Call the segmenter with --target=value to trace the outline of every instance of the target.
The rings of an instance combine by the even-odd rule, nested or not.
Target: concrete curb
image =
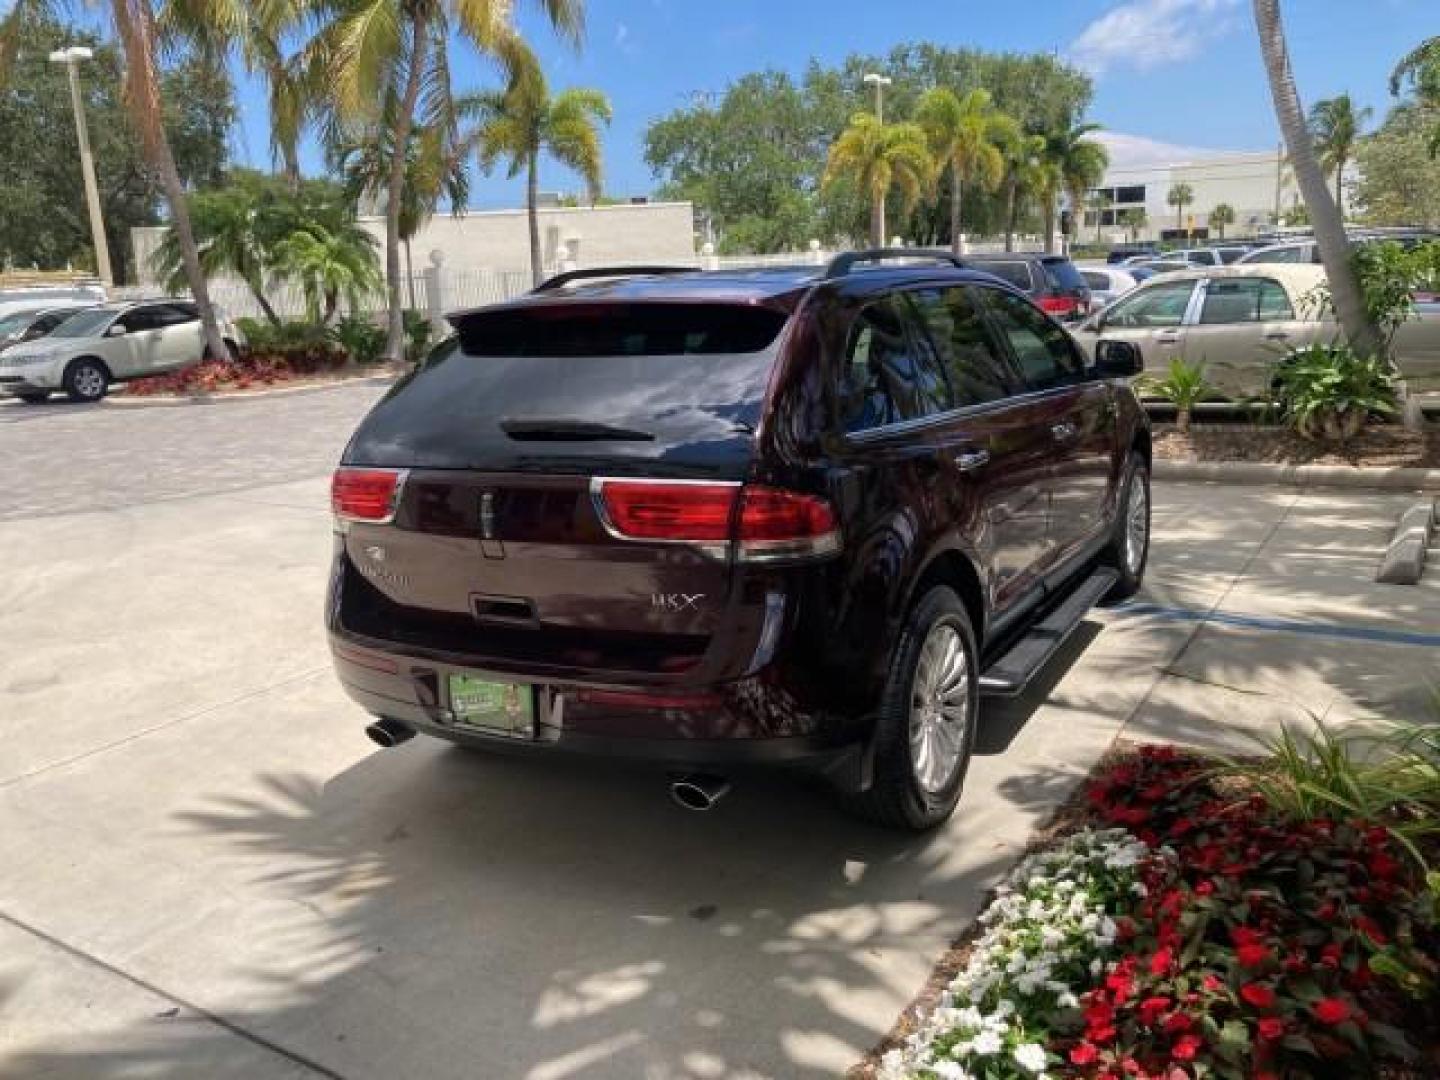
[[[1440,470],[1414,467],[1377,468],[1319,465],[1296,465],[1250,462],[1183,462],[1158,460],[1153,463],[1152,475],[1155,479],[1183,481],[1217,481],[1238,484],[1270,484],[1306,487],[1338,487],[1395,490],[1440,490]]]
[[[377,375],[362,375],[320,383],[289,387],[282,386],[259,390],[227,391],[180,396],[168,395],[128,398],[123,395],[107,396],[102,403],[104,407],[133,409],[151,407],[162,408],[207,405],[256,400],[278,396],[311,394],[348,386],[365,385],[386,385],[398,378],[398,373]]]
[[[1380,583],[1412,585],[1418,583],[1422,575],[1440,501],[1428,499],[1413,505],[1402,515],[1377,571],[1375,580]]]

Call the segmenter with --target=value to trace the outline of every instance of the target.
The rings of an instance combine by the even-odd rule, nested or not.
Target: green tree
[[[1415,101],[1394,107],[1379,129],[1360,143],[1356,153],[1360,179],[1354,190],[1354,200],[1366,224],[1382,226],[1413,225],[1440,227],[1440,185],[1437,181],[1437,167],[1430,150],[1434,133],[1440,130],[1440,107],[1430,108]]]
[[[1102,189],[1091,192],[1086,203],[1087,208],[1095,214],[1096,238],[1097,245],[1103,242],[1103,215],[1113,204],[1113,198],[1109,190]]]
[[[1330,195],[1326,179],[1313,146],[1292,71],[1278,0],[1252,0],[1260,47],[1277,118],[1295,176],[1313,226],[1337,318],[1352,349],[1363,358],[1382,354],[1384,342],[1367,314],[1350,256],[1351,252],[1340,209]]]
[[[1184,214],[1185,208],[1194,202],[1194,196],[1193,187],[1186,183],[1178,182],[1171,185],[1166,196],[1167,205],[1175,208],[1177,216],[1177,229],[1185,229]]]
[[[386,358],[401,360],[405,343],[400,256],[400,224],[407,159],[418,111],[432,122],[452,116],[448,48],[452,35],[467,40],[482,53],[498,57],[507,67],[513,67],[519,47],[511,0],[319,0],[319,31],[306,48],[308,62],[327,72],[338,125],[373,122],[385,116],[392,147],[385,205],[385,263],[389,307]],[[581,0],[535,0],[554,28],[578,43],[583,23]]]
[[[1436,117],[1427,135],[1427,151],[1432,159],[1440,155],[1440,35],[1426,40],[1399,61],[1390,76],[1390,92],[1398,97],[1407,86],[1411,87],[1419,105],[1436,110]]]
[[[1148,217],[1144,208],[1131,208],[1121,212],[1120,219],[1121,226],[1125,228],[1132,243],[1138,241],[1140,233],[1148,226]]]
[[[1311,107],[1309,123],[1312,140],[1321,168],[1333,174],[1335,201],[1343,216],[1344,206],[1342,180],[1345,166],[1353,157],[1356,144],[1361,136],[1364,125],[1373,112],[1369,107],[1357,108],[1348,93],[1318,101]]]
[[[43,12],[12,26],[16,51],[8,80],[0,89],[0,227],[0,264],[51,269],[73,264],[95,269],[65,69],[46,60],[52,49],[79,44],[93,49],[93,59],[81,67],[81,83],[109,249],[117,282],[132,280],[130,229],[159,223],[160,188],[140,151],[138,139],[121,97],[122,63],[119,50],[86,26],[68,25]],[[217,184],[226,170],[228,133],[235,113],[224,69],[195,57],[179,57],[162,70],[163,121],[182,179],[188,188]]]
[[[903,213],[908,213],[932,183],[933,169],[925,131],[915,123],[884,124],[871,113],[858,113],[831,146],[822,186],[827,186],[844,177],[867,196],[871,209],[870,240],[873,247],[884,247],[886,243],[885,199],[892,188],[901,192]]]
[[[1012,251],[1021,213],[1028,198],[1046,188],[1053,178],[1044,157],[1046,146],[1043,136],[1028,134],[1018,127],[1004,142],[1002,152],[1005,158],[1006,176],[1004,183],[1004,246],[1006,251]]]
[[[504,92],[476,96],[473,103],[477,118],[476,140],[481,168],[488,174],[502,158],[508,162],[508,173],[512,178],[524,172],[526,180],[526,199],[532,278],[538,286],[544,275],[538,216],[539,165],[542,152],[581,175],[592,203],[600,196],[602,181],[602,154],[599,129],[610,122],[613,113],[607,97],[595,89],[571,88],[552,95],[534,57],[519,65]]]
[[[1224,238],[1226,227],[1233,224],[1236,218],[1234,208],[1226,203],[1218,203],[1210,212],[1208,216],[1208,224],[1217,228],[1220,239]]]
[[[921,98],[917,110],[917,120],[927,137],[939,171],[950,174],[950,238],[952,251],[959,255],[961,248],[962,189],[972,184],[986,192],[994,190],[1003,178],[1005,162],[999,145],[1011,136],[1015,121],[995,110],[989,91],[977,88],[960,95],[946,87],[938,87]]]
[[[1087,193],[1101,182],[1109,163],[1108,153],[1103,145],[1087,136],[1100,129],[1099,125],[1090,123],[1068,123],[1046,135],[1046,157],[1058,170],[1060,185],[1071,206],[1074,232],[1078,233],[1080,212]],[[1054,211],[1052,202],[1047,208],[1047,244],[1050,238]]]
[[[305,298],[308,316],[311,320],[329,324],[337,311],[339,299],[343,294],[353,312],[361,307],[363,300],[380,292],[383,283],[375,238],[355,224],[333,230],[321,221],[313,221],[287,234],[274,248],[274,265],[277,272],[298,282]]]

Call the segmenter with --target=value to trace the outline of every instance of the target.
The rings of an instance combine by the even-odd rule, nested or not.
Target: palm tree
[[[1146,211],[1142,208],[1131,208],[1121,212],[1120,224],[1126,229],[1132,243],[1138,241],[1140,232],[1148,226],[1148,217]]]
[[[1316,241],[1328,281],[1331,302],[1351,348],[1363,356],[1383,356],[1383,341],[1368,315],[1350,256],[1350,247],[1339,208],[1332,198],[1313,146],[1291,67],[1278,0],[1252,0],[1261,53],[1268,77],[1278,124],[1287,148],[1289,160],[1313,225]]]
[[[452,32],[510,68],[519,45],[511,0],[318,0],[325,21],[305,51],[317,70],[326,70],[337,116],[342,123],[373,122],[382,112],[391,118],[389,175],[387,179],[385,254],[389,314],[386,357],[394,361],[403,357],[405,340],[401,289],[400,226],[408,154],[419,108],[431,124],[449,117],[451,109],[448,49]],[[582,0],[535,0],[554,28],[578,43],[583,23]]]
[[[885,124],[872,114],[862,112],[855,115],[849,125],[831,145],[822,182],[822,190],[844,177],[852,183],[871,203],[871,244],[878,249],[886,244],[885,198],[892,188],[899,188],[903,201],[903,213],[908,214],[933,181],[933,165],[925,131],[916,123]]]
[[[1005,251],[1012,251],[1021,207],[1026,196],[1044,185],[1043,155],[1047,146],[1042,136],[1026,134],[1017,127],[1003,143],[1002,150],[1006,162],[1005,199]]]
[[[1046,156],[1058,168],[1061,187],[1072,209],[1072,222],[1077,233],[1079,228],[1079,214],[1087,193],[1101,182],[1109,163],[1108,153],[1103,145],[1086,137],[1099,129],[1099,125],[1090,123],[1068,125],[1046,135]],[[1053,203],[1047,207],[1047,244],[1053,224]]]
[[[1004,176],[1004,159],[999,146],[1010,134],[1015,122],[994,108],[989,91],[977,88],[958,97],[950,88],[938,87],[923,95],[917,109],[917,121],[925,133],[939,171],[949,171],[951,179],[950,226],[952,252],[959,254],[961,249],[961,211],[963,186],[973,184],[986,192],[994,191]]]
[[[264,293],[265,278],[272,268],[272,255],[266,244],[268,229],[264,219],[270,211],[263,203],[263,193],[243,178],[226,189],[195,194],[190,200],[189,207],[201,271],[208,276],[232,275],[244,281],[267,320],[278,327],[281,321]],[[151,258],[151,267],[167,290],[178,292],[184,288],[186,280],[184,256],[179,233],[172,221]]]
[[[1210,212],[1207,219],[1209,224],[1215,226],[1218,230],[1220,240],[1224,238],[1225,228],[1235,222],[1235,212],[1233,207],[1226,203],[1219,203]]]
[[[405,163],[405,178],[398,220],[398,236],[404,250],[409,307],[416,307],[411,241],[444,200],[449,202],[452,214],[459,214],[468,202],[470,177],[464,164],[471,142],[458,136],[449,123],[413,128]],[[330,147],[326,155],[331,169],[340,175],[353,205],[365,200],[378,201],[388,193],[394,126],[383,122],[349,134],[346,141]]]
[[[1321,168],[1333,174],[1336,205],[1343,215],[1344,206],[1342,180],[1345,166],[1351,158],[1365,123],[1373,112],[1369,107],[1356,108],[1348,93],[1319,101],[1312,106],[1309,117],[1311,135]]]
[[[1421,103],[1440,109],[1440,35],[1426,40],[1400,60],[1390,75],[1390,93],[1398,96],[1407,82],[1413,86]],[[1428,143],[1428,150],[1432,159],[1440,155],[1440,122],[1432,130]]]
[[[163,123],[164,112],[160,94],[156,60],[158,48],[157,21],[150,0],[111,0],[111,17],[117,31],[125,58],[127,76],[124,88],[124,100],[140,139],[143,155],[160,183],[170,214],[185,279],[200,315],[207,349],[211,356],[223,357],[228,354],[217,323],[200,262],[182,183]],[[13,4],[0,22],[0,81],[7,79],[22,24],[33,16],[43,14],[56,5],[50,0],[22,0]]]
[[[488,174],[501,158],[509,160],[509,176],[513,178],[524,171],[532,278],[538,286],[544,276],[538,212],[539,160],[542,152],[583,176],[591,203],[600,197],[602,181],[602,156],[599,128],[609,123],[613,113],[607,97],[595,89],[571,88],[552,96],[537,62],[531,54],[518,67],[502,93],[482,94],[461,103],[461,112],[479,116],[475,134],[480,167]]]
[[[1095,214],[1096,236],[1097,246],[1103,242],[1103,217],[1104,211],[1110,208],[1113,203],[1113,198],[1109,190],[1100,189],[1092,192],[1087,201],[1087,208]]]
[[[328,324],[334,316],[341,295],[345,295],[352,313],[361,306],[362,299],[379,292],[383,281],[374,237],[357,226],[333,230],[318,222],[312,222],[308,226],[295,230],[277,244],[275,250],[275,269],[279,272],[300,282],[310,320]]]
[[[1176,208],[1177,216],[1177,230],[1184,229],[1184,208],[1194,202],[1194,193],[1191,185],[1182,182],[1178,182],[1171,185],[1167,193],[1167,204]]]

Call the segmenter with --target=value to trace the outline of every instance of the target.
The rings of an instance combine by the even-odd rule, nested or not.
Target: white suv
[[[206,352],[201,321],[195,304],[184,299],[106,304],[84,310],[64,321],[47,336],[0,353],[0,394],[13,395],[30,404],[45,400],[54,390],[64,390],[72,401],[91,402],[102,400],[111,383],[169,372],[202,361]],[[226,318],[220,317],[220,330],[233,356],[246,344],[241,331]]]

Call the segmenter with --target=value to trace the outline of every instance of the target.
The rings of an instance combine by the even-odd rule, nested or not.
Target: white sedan
[[[1097,310],[1107,307],[1122,295],[1134,289],[1139,283],[1138,279],[1125,267],[1105,265],[1082,265],[1078,267],[1091,291],[1092,307]]]
[[[207,353],[197,307],[187,299],[107,304],[89,308],[67,319],[45,337],[0,352],[0,393],[15,396],[28,403],[42,402],[55,390],[63,390],[73,402],[99,402],[114,382],[162,374],[200,362]],[[240,329],[223,317],[219,327],[232,356],[246,344]]]

